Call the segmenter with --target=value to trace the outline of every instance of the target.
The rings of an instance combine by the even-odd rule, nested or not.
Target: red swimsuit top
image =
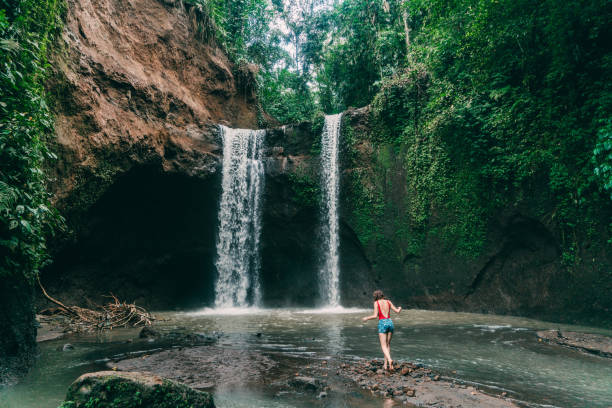
[[[389,310],[389,315],[385,317],[382,313],[381,307],[380,306],[379,301],[376,301],[378,309],[378,318],[379,320],[386,319],[390,318],[390,307]]]

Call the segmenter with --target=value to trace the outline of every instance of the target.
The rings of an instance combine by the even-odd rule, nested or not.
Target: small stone
[[[326,359],[325,361],[324,359],[322,362],[323,365],[326,365],[327,363]]]
[[[501,397],[506,397],[507,396],[507,392],[502,392],[501,395]]]
[[[401,371],[401,375],[404,376],[408,375],[410,372],[410,368],[406,367],[403,367]]]
[[[149,339],[156,338],[161,336],[160,332],[154,329],[149,326],[144,326],[141,330],[139,334],[139,338],[144,339]]]
[[[409,397],[414,397],[415,395],[415,390],[413,389],[408,389],[410,390],[405,391],[405,395]]]
[[[318,398],[321,399],[325,398],[327,397],[327,393],[325,392],[321,392],[320,394],[319,392]]]
[[[319,380],[312,377],[297,376],[293,378],[295,379],[290,380],[288,384],[290,386],[299,389],[299,390],[313,392],[313,393],[322,391],[326,385],[325,383]]]
[[[379,385],[378,384],[374,384],[371,389],[374,391],[378,390],[379,389]]]
[[[434,381],[438,381],[440,380],[440,376],[439,375],[435,375],[433,378]]]
[[[63,345],[62,350],[62,351],[67,352],[65,351],[70,351],[74,350],[74,346],[72,344],[68,343],[67,343]]]

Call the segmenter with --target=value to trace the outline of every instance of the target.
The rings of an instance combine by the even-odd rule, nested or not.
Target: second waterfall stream
[[[321,250],[322,260],[320,268],[321,290],[321,297],[324,307],[340,307],[340,300],[339,281],[340,277],[339,256],[339,222],[338,209],[339,179],[338,156],[342,114],[326,115],[321,138],[321,185],[322,193],[321,216],[322,220],[321,231]]]

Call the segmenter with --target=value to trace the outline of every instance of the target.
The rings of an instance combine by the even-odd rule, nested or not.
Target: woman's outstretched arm
[[[363,318],[362,317],[362,321],[366,322],[365,321],[377,318],[377,311],[376,302],[374,302],[373,313],[372,315],[367,316]]]
[[[397,313],[399,314],[401,312],[402,308],[403,307],[395,307],[391,301],[389,301],[389,304],[392,310]]]

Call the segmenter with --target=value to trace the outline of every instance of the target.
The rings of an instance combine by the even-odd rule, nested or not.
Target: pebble
[[[66,352],[64,351],[69,351],[74,350],[74,346],[71,344],[69,343],[67,343],[63,345],[62,350],[62,351]]]

